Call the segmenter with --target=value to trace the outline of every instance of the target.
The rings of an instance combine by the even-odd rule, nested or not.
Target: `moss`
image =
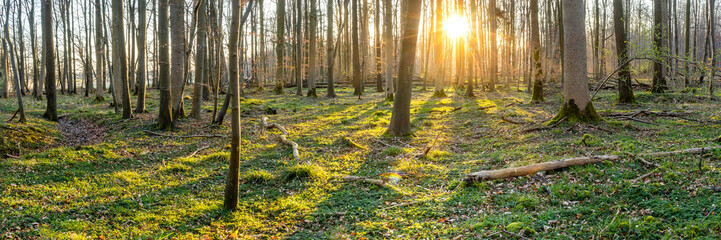
[[[543,102],[545,101],[543,93],[543,82],[539,80],[540,81],[534,81],[533,85],[532,98],[531,102]]]
[[[249,170],[242,174],[242,181],[246,183],[264,183],[272,181],[272,180],[276,178],[269,172],[265,170],[264,170],[252,169],[254,170]]]
[[[191,169],[190,167],[184,164],[180,163],[175,163],[160,168],[160,171],[165,172],[174,173],[178,173],[190,171]]]
[[[327,178],[328,176],[327,172],[321,167],[316,165],[306,164],[293,165],[295,166],[288,167],[283,171],[282,175],[282,179],[287,182],[288,181],[297,180],[295,179],[302,180],[309,179],[314,180]]]
[[[318,98],[317,92],[316,89],[309,89],[307,93],[307,97]]]
[[[283,93],[283,87],[280,85],[276,85],[273,91],[274,93],[278,95],[282,95]]]
[[[434,92],[433,97],[438,98],[443,98],[447,97],[447,95],[443,89],[439,89]]]
[[[553,124],[565,118],[570,122],[595,122],[604,121],[604,119],[600,116],[591,102],[588,103],[584,109],[585,110],[580,110],[573,99],[572,100],[565,102],[561,108],[556,116],[550,121],[546,124]]]

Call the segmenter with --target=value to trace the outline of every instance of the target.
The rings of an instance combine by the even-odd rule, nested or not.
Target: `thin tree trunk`
[[[114,80],[118,83],[116,91],[120,91],[120,96],[123,108],[123,118],[125,119],[132,118],[132,112],[128,80],[128,71],[126,55],[126,46],[124,34],[123,15],[123,9],[122,0],[113,0],[112,10],[113,14],[113,27],[114,51],[118,51],[118,58],[119,62],[113,64],[120,65],[116,68],[120,72],[115,75],[120,77]]]
[[[201,116],[200,117],[202,98],[202,86],[204,81],[205,62],[207,47],[207,23],[206,19],[207,5],[206,1],[200,1],[198,16],[198,28],[196,53],[195,70],[194,93],[192,103],[191,117],[199,120]]]
[[[416,47],[420,15],[421,1],[409,0],[403,0],[403,13],[401,18],[404,19],[402,26],[401,54],[401,58],[399,66],[399,79],[398,88],[394,102],[391,119],[387,132],[392,135],[399,136],[411,135],[410,115],[411,93],[411,80],[416,58]]]
[[[52,0],[41,0],[42,27],[43,35],[42,33],[43,43],[43,51],[45,66],[45,86],[47,93],[46,97],[47,101],[46,110],[43,117],[51,121],[57,121],[58,119],[57,113],[55,79],[55,62],[53,54],[55,53],[53,42],[52,10]]]
[[[136,91],[138,98],[135,113],[143,113],[148,111],[145,108],[145,103],[146,81],[147,76],[146,57],[147,52],[146,49],[146,0],[138,0],[138,16],[137,39],[136,45],[137,47],[138,61],[137,65],[136,74]]]

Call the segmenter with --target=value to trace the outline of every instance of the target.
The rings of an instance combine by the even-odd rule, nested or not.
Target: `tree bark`
[[[399,68],[399,81],[395,99],[390,123],[388,127],[387,133],[396,136],[406,136],[411,134],[410,117],[411,91],[411,80],[416,58],[416,48],[418,31],[420,16],[421,1],[409,0],[403,0],[405,8],[403,8],[401,18],[405,19],[402,24],[401,53]]]
[[[316,64],[317,63],[316,52],[316,34],[318,18],[317,17],[317,11],[316,0],[310,0],[310,11],[308,16],[310,21],[309,38],[309,56],[308,54],[309,62],[309,70],[308,89],[307,96],[317,98],[316,87],[316,80],[318,76],[318,72]]]
[[[146,80],[147,78],[146,55],[147,54],[146,49],[146,0],[138,0],[138,18],[137,41],[137,48],[138,60],[136,71],[136,91],[138,98],[135,113],[142,113],[147,112],[145,105]]]
[[[667,90],[666,81],[664,74],[664,67],[666,50],[663,43],[666,35],[666,26],[664,11],[666,0],[654,0],[654,11],[653,15],[654,19],[654,25],[653,44],[656,55],[656,59],[653,65],[653,77],[651,91],[653,93],[662,93]]]
[[[240,136],[241,132],[240,125],[239,98],[238,60],[238,54],[239,18],[239,14],[240,4],[239,0],[231,0],[232,8],[231,22],[229,40],[229,74],[232,96],[232,121],[231,126],[232,130],[231,137],[231,156],[228,176],[226,183],[224,197],[224,208],[227,210],[236,210],[238,201],[240,158]],[[251,0],[249,4],[253,4]]]
[[[566,118],[571,122],[595,122],[602,119],[595,109],[591,101],[588,88],[587,69],[586,35],[585,30],[585,16],[584,1],[563,0],[562,3],[563,12],[562,14],[564,42],[563,46],[564,50],[563,55],[563,83],[564,102],[561,109],[552,122],[555,122]]]
[[[276,58],[277,56],[276,65],[276,85],[274,91],[277,94],[283,94],[284,81],[285,77],[284,51],[285,43],[285,10],[286,0],[278,0],[276,4],[277,5],[276,12],[277,16],[276,39]]]
[[[207,47],[207,22],[206,18],[207,10],[207,0],[202,0],[199,2],[198,23],[198,32],[196,36],[197,40],[195,68],[194,93],[192,103],[191,117],[199,120],[200,118],[202,98],[202,91],[205,74],[204,75]]]
[[[104,101],[104,90],[103,85],[104,81],[103,56],[104,56],[103,45],[102,19],[103,17],[101,9],[101,5],[100,0],[95,0],[95,16],[96,14],[95,25],[96,37],[95,41],[96,67],[96,82],[95,101],[100,102]]]
[[[538,5],[538,0],[530,0],[531,30],[531,43],[533,66],[533,79],[532,101],[535,102],[544,102],[543,83],[544,85],[543,69],[542,62],[540,56],[541,52],[540,47],[540,32],[539,28]]]
[[[621,68],[619,71],[618,88],[618,103],[629,104],[635,102],[635,97],[632,90],[630,69],[629,64],[625,64],[628,60],[627,33],[624,22],[626,21],[623,17],[624,13],[622,0],[613,0],[613,7],[614,27],[616,42],[616,51],[618,58],[618,63]]]
[[[359,30],[358,26],[359,20],[358,0],[352,0],[352,42],[353,40],[352,48],[352,52],[353,60],[352,58],[353,77],[354,95],[358,96],[362,95],[361,84],[361,60],[360,58],[362,54],[359,48],[360,43],[359,40]]]
[[[335,52],[333,36],[333,0],[328,0],[327,3],[327,43],[326,41],[327,49],[327,64],[328,68],[327,75],[328,82],[327,97],[330,98],[335,98],[336,96],[334,86],[334,68]]]
[[[165,130],[171,130],[173,126],[172,105],[172,89],[170,77],[170,52],[169,39],[168,16],[168,0],[159,0],[158,8],[158,30],[159,42],[158,47],[159,57],[159,77],[160,99],[158,122],[158,128]]]
[[[41,0],[42,2],[41,12],[42,16],[43,46],[43,51],[45,66],[45,86],[47,94],[46,99],[47,101],[46,110],[43,117],[51,121],[58,121],[56,99],[55,76],[55,65],[53,36],[52,17],[52,0]]]
[[[488,16],[490,20],[490,60],[490,64],[488,69],[489,73],[489,80],[487,88],[488,92],[495,92],[495,85],[497,81],[498,62],[497,61],[498,56],[497,39],[497,27],[496,4],[496,0],[490,0],[488,8]]]

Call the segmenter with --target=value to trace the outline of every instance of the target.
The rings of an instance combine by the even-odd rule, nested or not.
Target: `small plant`
[[[184,164],[180,163],[175,163],[173,164],[167,165],[163,167],[161,167],[160,171],[164,172],[175,173],[180,173],[190,171],[191,169],[190,167]]]
[[[265,170],[259,169],[252,169],[254,170],[249,170],[245,172],[242,176],[242,181],[246,183],[264,183],[272,181],[275,177],[269,172]]]
[[[385,156],[390,156],[392,157],[397,156],[405,152],[404,148],[396,147],[391,146],[384,150],[381,154]]]
[[[301,180],[309,179],[313,180],[327,178],[328,176],[327,172],[321,167],[316,165],[306,164],[293,165],[295,166],[288,167],[283,171],[282,176],[283,181]]]

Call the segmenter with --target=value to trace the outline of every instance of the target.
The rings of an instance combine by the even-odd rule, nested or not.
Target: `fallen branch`
[[[214,134],[210,135],[171,135],[154,132],[146,130],[143,130],[145,133],[156,136],[168,137],[181,138],[222,138],[227,136],[222,135],[218,135]]]
[[[264,127],[268,129],[275,128],[282,132],[280,136],[281,141],[286,144],[292,147],[293,151],[293,155],[296,160],[300,159],[298,151],[298,144],[293,141],[288,140],[287,137],[289,134],[287,130],[284,127],[279,124],[275,123],[268,123],[268,117],[263,117],[262,119],[262,123]]]
[[[363,177],[355,176],[345,176],[341,182],[361,182],[368,183],[376,185],[383,187],[390,187],[388,188],[392,187],[385,182],[385,181],[377,179]]]
[[[535,131],[546,130],[551,129],[557,126],[561,123],[568,119],[567,118],[566,116],[555,123],[549,126],[545,126],[537,127],[521,130],[522,133],[527,133]]]
[[[520,125],[524,123],[522,123],[512,119],[507,118],[504,114],[500,114],[500,116],[501,120],[514,124],[518,124]]]
[[[188,156],[188,157],[192,157],[196,155],[199,152],[205,149],[207,149],[210,147],[208,146],[204,146],[202,147],[201,147]]]
[[[548,171],[565,168],[572,166],[593,164],[605,161],[617,161],[623,158],[621,155],[602,155],[598,156],[580,157],[557,161],[534,164],[520,167],[495,170],[487,170],[466,174],[464,181],[469,182],[502,179],[514,177],[530,175],[543,171]],[[635,156],[646,157],[659,157],[683,154],[693,154],[704,153],[716,149],[721,149],[721,146],[716,146],[712,147],[696,148],[682,150],[662,152],[639,154]]]
[[[478,110],[484,110],[492,108],[494,108],[497,106],[493,105],[491,106],[479,107]]]

